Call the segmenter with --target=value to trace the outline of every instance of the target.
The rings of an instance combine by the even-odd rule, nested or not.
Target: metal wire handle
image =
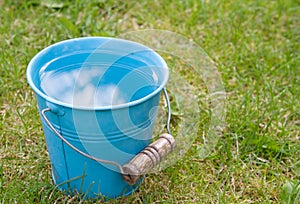
[[[168,114],[167,119],[166,128],[168,132],[168,134],[172,135],[171,132],[170,128],[171,114],[171,107],[169,97],[167,93],[167,91],[165,87],[163,90],[164,91],[164,95],[166,100],[168,110]]]
[[[101,159],[94,157],[80,150],[73,145],[60,134],[52,124],[47,117],[45,113],[51,111],[51,110],[49,107],[44,109],[41,112],[41,114],[43,118],[51,130],[67,145],[78,153],[88,158],[101,163],[109,164],[114,165],[119,168],[121,174],[124,174],[124,171],[122,166],[118,163],[113,161]],[[163,89],[164,93],[164,97],[165,96],[168,109],[168,115],[167,119],[166,128],[169,134],[171,135],[170,125],[171,117],[171,110],[169,98],[167,93],[166,88]]]

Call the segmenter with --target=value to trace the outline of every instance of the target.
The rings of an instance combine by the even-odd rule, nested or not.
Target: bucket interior
[[[37,93],[48,100],[58,104],[72,107],[93,108],[106,108],[116,106],[127,106],[138,101],[145,100],[152,95],[156,94],[166,85],[168,77],[168,71],[167,66],[160,56],[152,50],[140,44],[124,40],[109,38],[92,37],[90,38],[83,38],[76,41],[63,41],[47,48],[37,55],[30,63],[27,75],[30,84]]]

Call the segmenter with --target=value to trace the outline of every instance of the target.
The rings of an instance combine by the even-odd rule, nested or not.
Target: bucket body
[[[113,165],[97,162],[78,153],[77,149],[96,158],[117,162],[122,165],[129,161],[150,143],[153,131],[153,126],[156,116],[161,91],[166,85],[169,75],[167,66],[163,59],[152,50],[140,44],[115,38],[93,37],[85,37],[60,42],[46,48],[37,54],[30,62],[27,69],[27,78],[30,85],[35,92],[39,111],[48,108],[52,109],[45,114],[53,126],[64,138],[76,148],[72,148],[62,141],[48,125],[43,118],[41,119],[52,168],[53,181],[57,187],[71,194],[81,193],[86,198],[94,198],[100,196],[104,196],[108,198],[114,198],[131,194],[137,187],[141,181],[132,186],[128,184],[123,180],[117,167]]]

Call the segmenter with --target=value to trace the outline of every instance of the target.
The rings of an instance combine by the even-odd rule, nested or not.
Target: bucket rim
[[[169,79],[169,71],[168,66],[164,59],[154,50],[140,43],[132,41],[119,38],[99,36],[92,36],[90,37],[81,37],[64,40],[57,42],[46,47],[35,54],[28,64],[26,72],[27,81],[30,86],[37,95],[43,98],[48,102],[68,108],[82,110],[106,110],[121,109],[126,108],[140,104],[144,102],[153,97],[159,93],[165,88],[167,83]],[[112,40],[117,41],[124,42],[137,45],[142,47],[152,52],[162,64],[164,69],[166,69],[165,76],[161,84],[154,91],[147,95],[143,97],[136,100],[121,104],[114,105],[96,106],[84,106],[76,105],[60,101],[46,94],[37,87],[33,81],[31,74],[33,67],[34,62],[47,51],[56,46],[58,46],[68,42],[79,40],[108,40],[106,41]]]

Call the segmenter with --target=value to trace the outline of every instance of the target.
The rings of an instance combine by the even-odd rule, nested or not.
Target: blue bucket
[[[118,165],[123,165],[129,161],[149,144],[152,138],[153,128],[161,93],[168,81],[169,73],[165,61],[155,52],[149,48],[134,42],[114,38],[98,37],[86,37],[63,41],[50,46],[38,53],[30,62],[27,69],[27,77],[29,84],[35,93],[44,131],[51,164],[53,181],[57,187],[71,194],[79,193],[86,198],[94,198],[101,196],[112,198],[129,195],[137,188],[141,181],[134,185],[129,185],[122,179]]]

